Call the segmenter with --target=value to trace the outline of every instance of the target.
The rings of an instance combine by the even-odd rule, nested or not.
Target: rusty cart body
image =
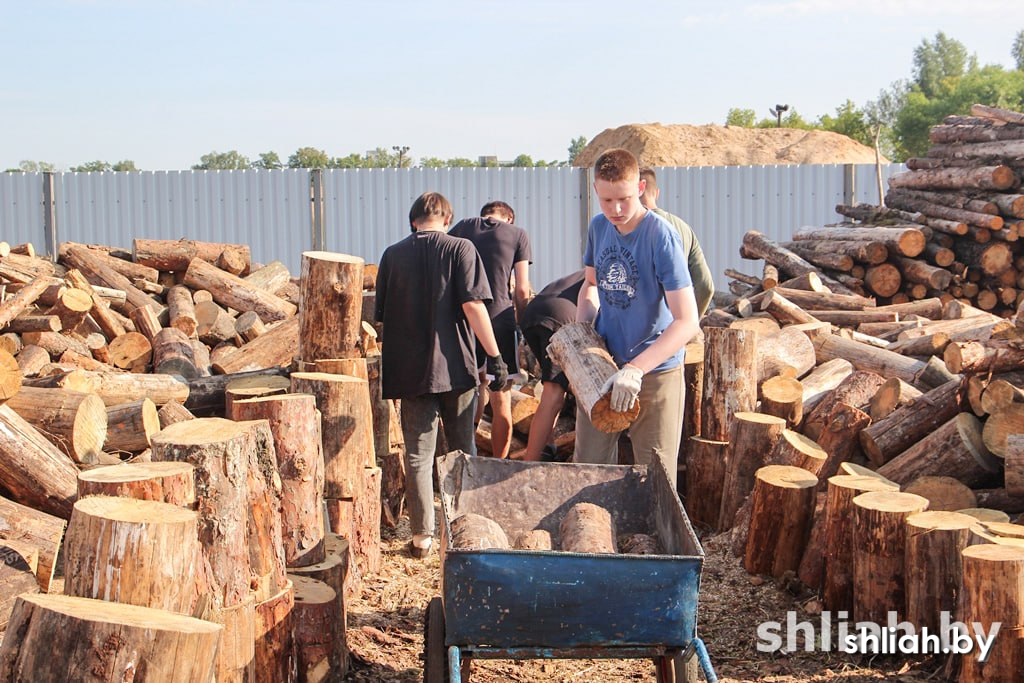
[[[471,659],[595,658],[653,658],[659,682],[692,680],[698,663],[708,681],[717,681],[703,642],[696,636],[698,596],[704,553],[662,467],[593,465],[509,461],[454,452],[437,460],[442,512],[442,597],[431,601],[426,614],[424,680],[461,682]],[[513,543],[520,533],[536,529],[547,530],[557,542],[559,522],[569,508],[580,502],[596,503],[611,511],[619,534],[644,533],[656,535],[666,554],[655,555],[594,554],[525,550],[471,550],[450,548],[451,521],[468,512],[485,515],[501,525]]]

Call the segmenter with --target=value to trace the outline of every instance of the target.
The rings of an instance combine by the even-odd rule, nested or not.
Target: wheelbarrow
[[[424,680],[429,683],[462,682],[473,659],[653,658],[658,682],[695,681],[698,664],[707,681],[717,681],[707,650],[696,634],[698,596],[704,553],[660,462],[649,467],[525,462],[471,456],[456,451],[437,460],[442,512],[442,595],[431,600],[425,618]],[[611,511],[618,533],[647,533],[657,536],[665,554],[639,555],[575,553],[531,550],[463,549],[451,547],[451,522],[464,513],[479,513],[499,523],[511,540],[527,530],[543,529],[557,539],[560,521],[567,510],[580,501],[600,505]]]

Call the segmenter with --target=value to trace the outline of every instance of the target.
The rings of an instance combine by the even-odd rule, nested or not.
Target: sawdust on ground
[[[895,681],[918,682],[942,680],[942,662],[934,658],[863,657],[836,652],[798,652],[788,655],[757,652],[757,624],[771,619],[785,624],[787,611],[796,610],[798,621],[811,621],[817,630],[819,617],[813,615],[815,602],[773,581],[748,575],[730,551],[728,533],[702,538],[706,556],[701,583],[698,629],[708,648],[718,676],[723,683],[739,681],[857,683],[864,681]],[[397,529],[384,531],[384,561],[381,573],[364,581],[362,595],[348,604],[348,636],[354,667],[345,680],[365,683],[381,681],[409,683],[422,680],[423,618],[429,599],[440,595],[440,561],[436,550],[426,561],[410,559],[406,551],[409,535],[408,521],[403,519]],[[471,679],[475,683],[518,681],[587,682],[654,681],[654,664],[648,660],[492,660],[474,662]]]
[[[846,136],[831,132],[782,128],[754,129],[731,126],[673,124],[650,123],[625,125],[612,129],[607,129],[595,137],[576,158],[574,166],[592,166],[599,155],[608,149],[619,147],[627,149],[637,156],[642,165],[674,167],[697,166],[803,164],[875,163],[874,150]]]

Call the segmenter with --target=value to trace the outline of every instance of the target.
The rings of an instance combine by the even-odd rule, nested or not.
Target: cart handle
[[[691,642],[691,646],[698,660],[699,665],[703,672],[707,683],[718,683],[718,679],[711,662],[709,654],[703,641],[699,637],[695,637]]]

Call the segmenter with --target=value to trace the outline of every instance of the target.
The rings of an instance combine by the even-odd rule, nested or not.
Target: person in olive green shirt
[[[641,203],[648,209],[653,211],[674,226],[681,236],[693,285],[699,315],[703,316],[709,307],[714,291],[713,276],[706,262],[700,245],[691,227],[680,218],[658,207],[657,200],[660,194],[654,170],[650,168],[641,168],[639,177],[646,182],[646,187],[640,198]]]

